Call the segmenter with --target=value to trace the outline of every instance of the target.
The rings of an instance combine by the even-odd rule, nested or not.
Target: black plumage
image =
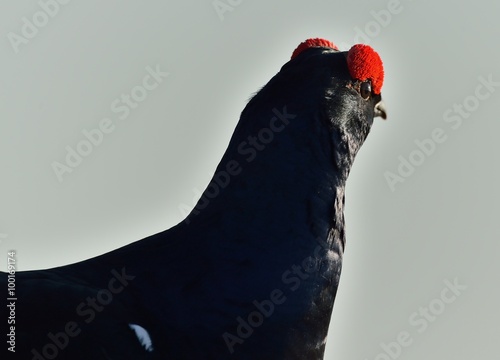
[[[372,80],[351,78],[345,52],[324,46],[310,46],[287,63],[247,104],[213,179],[195,208],[186,220],[170,229],[103,255],[76,264],[50,269],[17,273],[16,355],[23,359],[274,359],[322,359],[330,318],[339,280],[345,243],[343,208],[345,183],[355,156],[370,130],[374,116],[386,117],[379,93],[361,94],[361,85]],[[1,286],[6,288],[6,275],[2,274]]]

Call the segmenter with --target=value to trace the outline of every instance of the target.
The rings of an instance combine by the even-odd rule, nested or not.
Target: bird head
[[[384,79],[384,72],[382,60],[376,51],[368,45],[356,44],[347,51],[339,51],[338,47],[330,41],[319,38],[312,38],[304,41],[294,50],[291,59],[281,70],[286,72],[290,69],[300,69],[305,76],[311,76],[311,81],[316,81],[316,86],[324,87],[326,101],[337,99],[327,106],[332,110],[330,117],[340,121],[337,125],[355,125],[348,121],[356,119],[371,125],[374,117],[380,117],[385,120],[388,116],[381,95],[381,91]]]
[[[288,82],[296,88],[302,88],[296,93],[305,95],[302,99],[296,98],[296,105],[302,102],[305,107],[319,109],[319,118],[327,122],[334,137],[347,147],[352,159],[368,135],[375,117],[387,118],[387,112],[381,94],[384,78],[383,64],[379,55],[372,47],[362,44],[356,44],[347,51],[339,51],[338,47],[330,41],[319,38],[312,38],[304,41],[294,50],[290,61],[285,64],[278,75],[282,81]]]
[[[323,66],[329,67],[332,71],[331,78],[337,81],[344,80],[342,85],[353,90],[357,93],[359,102],[369,104],[373,110],[373,117],[381,116],[384,120],[388,117],[381,98],[381,91],[384,79],[384,72],[382,60],[376,51],[368,45],[361,44],[357,44],[351,47],[349,51],[341,52],[335,44],[330,41],[319,38],[312,38],[304,41],[293,51],[291,61],[299,61],[295,58],[303,57],[303,63],[309,62],[317,69]],[[325,61],[318,61],[319,56],[323,57]],[[314,55],[310,50],[316,49]],[[346,69],[350,77],[346,77]],[[289,63],[285,66],[294,66]],[[309,53],[307,59],[305,53]],[[323,71],[317,73],[323,75]],[[287,69],[284,65],[283,69]]]

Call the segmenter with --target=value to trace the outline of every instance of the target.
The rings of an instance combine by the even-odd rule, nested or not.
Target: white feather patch
[[[140,326],[135,324],[129,324],[129,326],[135,333],[141,345],[145,347],[146,351],[151,352],[153,351],[152,341],[149,334],[147,330]]]

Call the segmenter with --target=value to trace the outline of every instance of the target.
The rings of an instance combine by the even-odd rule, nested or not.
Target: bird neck
[[[283,129],[265,138],[254,134],[264,134],[262,124],[251,132],[239,126],[212,179],[197,205],[182,226],[185,239],[190,239],[197,247],[192,251],[203,255],[194,261],[205,269],[216,269],[210,276],[216,277],[205,294],[201,291],[197,294],[219,310],[229,321],[213,331],[215,336],[220,337],[221,333],[237,331],[237,318],[255,310],[253,300],[269,299],[273,290],[280,290],[286,298],[286,305],[276,306],[274,314],[239,350],[251,354],[250,358],[259,358],[259,344],[266,343],[271,332],[274,339],[291,352],[283,358],[299,358],[305,354],[313,358],[319,358],[323,351],[330,318],[338,285],[345,242],[344,231],[344,187],[358,146],[349,142],[356,141],[340,129],[329,129],[313,114],[297,115]],[[280,113],[292,117],[285,107]],[[305,268],[312,262],[314,271]],[[231,304],[240,304],[237,310]],[[213,300],[216,291],[218,301]],[[217,279],[219,273],[225,274]]]
[[[309,226],[315,237],[326,237],[328,227],[341,225],[335,215],[343,211],[344,186],[359,145],[342,129],[327,129],[319,120],[309,121],[316,114],[298,115],[290,113],[284,106],[280,111],[274,108],[267,127],[263,125],[254,129],[245,129],[238,126],[226,152],[218,166],[212,179],[193,210],[185,220],[186,225],[195,222],[201,224],[223,218],[230,222],[248,227],[255,226],[260,220],[262,226],[271,222],[284,228],[299,226]]]
[[[229,354],[223,334],[238,335],[240,321],[256,310],[255,302],[268,304],[273,298],[273,291],[281,291],[285,304],[275,304],[273,313],[242,345],[239,339],[235,349],[242,358],[321,358],[339,279],[344,245],[344,185],[354,157],[355,145],[342,143],[351,139],[342,132],[328,129],[312,114],[296,114],[281,107],[278,114],[290,122],[274,123],[274,133],[260,132],[266,128],[261,121],[253,130],[239,125],[210,183],[192,212],[184,222],[171,229],[118,251],[109,261],[116,265],[117,257],[127,264],[127,271],[141,279],[129,291],[149,314],[161,314],[162,321],[156,330],[155,322],[147,323],[147,328],[162,335],[162,339],[169,339],[164,349],[176,346],[183,351],[192,351],[189,339],[196,336],[192,329],[203,329],[203,338],[222,352]],[[148,266],[144,267],[143,260],[147,256]],[[216,320],[211,316],[215,313],[220,314]],[[176,324],[175,331],[171,331],[171,324]],[[310,262],[314,268],[306,268]]]

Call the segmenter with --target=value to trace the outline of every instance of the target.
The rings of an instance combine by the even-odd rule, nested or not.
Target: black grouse
[[[16,273],[15,293],[7,294],[7,305],[2,308],[2,319],[8,319],[10,306],[15,306],[15,323],[8,325],[7,332],[15,332],[14,348],[6,352],[14,358],[39,360],[52,359],[118,359],[214,359],[265,360],[322,359],[331,315],[340,275],[345,243],[343,207],[345,183],[355,156],[369,133],[375,116],[387,118],[380,94],[384,75],[381,58],[370,46],[359,44],[346,51],[340,51],[331,41],[315,38],[301,43],[293,53],[291,60],[249,101],[242,113],[226,151],[202,197],[186,219],[172,228],[97,257],[70,265],[49,269]],[[1,286],[8,290],[8,273],[1,273]]]

